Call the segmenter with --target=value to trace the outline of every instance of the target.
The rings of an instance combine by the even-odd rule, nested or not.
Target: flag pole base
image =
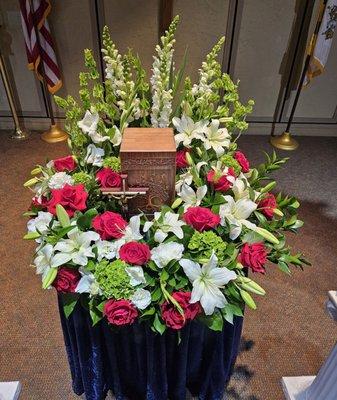
[[[270,139],[270,143],[275,147],[283,150],[287,150],[289,151],[297,149],[299,145],[297,141],[290,136],[292,135],[288,132],[283,132],[282,135],[278,136],[272,136]]]
[[[27,130],[23,130],[20,128],[16,128],[14,132],[12,133],[11,138],[11,139],[18,140],[25,140],[29,138],[29,132]]]
[[[45,132],[41,135],[42,140],[43,140],[48,143],[54,143],[64,141],[68,139],[68,134],[59,127],[58,125],[54,124],[55,125],[51,125],[50,129]]]

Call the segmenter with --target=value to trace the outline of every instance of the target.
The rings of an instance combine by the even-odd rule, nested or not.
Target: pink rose
[[[115,238],[117,239],[123,237],[123,232],[127,225],[127,223],[120,214],[109,211],[107,211],[93,218],[92,223],[94,230],[100,234],[100,236],[103,240],[107,240]]]
[[[208,172],[207,177],[207,181],[212,184],[215,190],[218,191],[225,192],[229,190],[233,185],[234,179],[235,181],[235,174],[234,170],[231,166],[229,169],[228,167],[228,173],[220,176],[217,176],[217,172],[213,170],[213,169]]]
[[[52,284],[52,285],[58,292],[65,293],[75,292],[78,283],[81,278],[81,276],[78,270],[74,268],[66,267],[60,267],[58,270],[57,275],[55,279]]]
[[[189,151],[189,149],[185,148],[182,150],[180,150],[176,152],[176,167],[179,168],[184,168],[188,167],[188,163],[186,157],[186,155]]]
[[[69,171],[73,171],[76,167],[77,164],[72,156],[65,156],[67,157],[60,158],[53,161],[53,165],[56,171],[58,172]]]
[[[271,193],[267,193],[265,197],[259,202],[258,207],[259,211],[261,211],[267,218],[268,219],[272,219],[274,214],[274,211],[277,207],[277,202],[275,196]]]
[[[183,214],[183,218],[186,223],[190,225],[195,229],[201,232],[202,231],[214,228],[220,223],[220,219],[219,215],[214,214],[210,209],[203,207],[189,207],[185,213]]]
[[[142,265],[146,264],[150,260],[151,256],[150,249],[148,245],[143,243],[133,242],[129,242],[123,245],[122,245],[119,251],[119,257],[124,261],[129,264]]]
[[[238,162],[242,169],[242,172],[246,173],[249,172],[250,165],[249,162],[244,154],[240,151],[236,151],[234,155],[235,160]]]
[[[191,304],[190,302],[191,294],[190,292],[173,292],[172,297],[178,302],[181,307],[183,311],[184,315],[181,314],[173,303],[166,301],[161,305],[161,314],[162,318],[166,325],[171,328],[176,330],[180,329],[185,325],[188,320],[192,320],[201,312],[201,308],[199,302]]]
[[[107,319],[109,323],[120,326],[123,325],[128,325],[133,323],[138,315],[138,311],[129,300],[108,300],[105,304],[103,310],[103,314]]]
[[[114,187],[121,187],[122,180],[119,174],[113,171],[112,169],[108,168],[104,168],[102,169],[96,173],[96,178],[99,182],[101,187],[105,188]]]
[[[86,202],[88,195],[84,188],[83,184],[74,185],[74,186],[67,184],[61,189],[51,189],[51,198],[49,202],[47,208],[50,213],[56,215],[56,205],[61,204],[65,209],[70,217],[74,215],[75,211],[81,211],[86,209]]]
[[[256,243],[250,244],[246,243],[244,244],[238,257],[238,261],[243,265],[252,269],[253,272],[265,273],[264,265],[267,260],[267,252],[263,242],[258,242],[260,243]]]

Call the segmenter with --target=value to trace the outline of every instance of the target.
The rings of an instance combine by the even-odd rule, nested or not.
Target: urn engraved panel
[[[127,174],[127,181],[129,188],[136,187],[147,187],[149,191],[144,195],[139,195],[128,201],[128,212],[132,214],[142,211],[148,215],[158,210],[164,204],[170,205],[174,199],[175,192],[176,156],[176,149],[173,132],[172,128],[126,128],[123,133],[123,137],[120,152],[122,173]]]

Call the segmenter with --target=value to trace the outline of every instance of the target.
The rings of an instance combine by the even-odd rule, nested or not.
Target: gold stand
[[[41,136],[42,140],[46,141],[48,143],[54,143],[64,141],[68,139],[68,134],[60,128],[57,124],[52,124],[54,125],[51,125],[50,129],[44,132]]]
[[[271,144],[275,147],[284,150],[293,150],[297,149],[298,145],[299,145],[297,141],[290,136],[292,135],[288,132],[285,132],[281,134],[283,135],[277,136],[271,136],[270,141]]]

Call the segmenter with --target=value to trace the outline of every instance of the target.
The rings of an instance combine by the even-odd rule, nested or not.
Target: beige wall
[[[228,56],[231,45],[233,49],[230,60],[230,69],[235,79],[240,79],[241,95],[244,100],[254,98],[256,103],[252,120],[264,127],[272,121],[280,86],[280,64],[287,46],[295,13],[296,0],[174,0],[173,15],[178,14],[182,17],[177,35],[176,63],[178,67],[187,46],[188,54],[187,73],[196,79],[197,71],[204,57],[220,36],[224,35],[229,28],[232,16],[231,10],[236,5],[239,14],[234,25],[234,31],[228,31],[226,42]],[[108,25],[114,40],[123,53],[131,46],[140,55],[147,70],[151,68],[153,50],[158,38],[158,20],[159,0],[106,0],[98,1],[98,13],[96,13],[95,0],[55,0],[49,20],[56,43],[59,61],[64,77],[64,85],[59,94],[76,94],[78,90],[78,73],[83,67],[83,48],[93,48],[97,56],[99,52],[98,32],[104,24]],[[40,85],[31,72],[26,69],[26,59],[17,0],[0,0],[0,25],[4,26],[1,44],[16,90],[21,107],[21,112],[28,122],[30,117],[47,116]],[[335,39],[325,73],[313,81],[312,85],[302,93],[296,113],[296,121],[303,123],[315,122],[317,124],[328,123],[330,128],[336,131],[337,81],[337,39]],[[10,121],[8,103],[0,80],[0,128]],[[293,94],[285,105],[282,121],[286,121],[294,97]],[[231,38],[231,34],[235,35],[233,44]],[[61,112],[57,111],[57,116],[62,116]],[[311,31],[314,25],[314,14]],[[316,7],[320,0],[316,0]]]

